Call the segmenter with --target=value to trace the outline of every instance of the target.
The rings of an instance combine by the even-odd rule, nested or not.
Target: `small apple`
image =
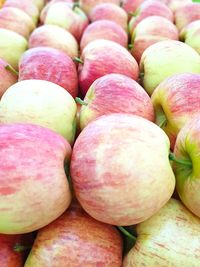
[[[88,15],[90,15],[90,13],[94,7],[100,4],[105,3],[111,3],[115,4],[119,6],[120,4],[120,0],[80,0],[79,3],[81,9]]]
[[[196,73],[200,73],[200,57],[198,53],[192,48],[186,44],[179,41],[173,40],[165,40],[154,44],[147,48],[144,52],[141,59],[140,64],[140,70],[143,74],[142,83],[146,91],[151,95],[155,89],[164,79],[176,74],[187,72]]]
[[[124,75],[118,74],[108,74],[98,79],[93,82],[88,91],[84,99],[84,105],[82,105],[80,112],[80,126],[82,130],[86,125],[100,116],[112,113],[127,113],[140,116],[145,118],[151,121],[154,121],[154,112],[152,103],[150,98],[146,92],[137,82],[130,78]]]

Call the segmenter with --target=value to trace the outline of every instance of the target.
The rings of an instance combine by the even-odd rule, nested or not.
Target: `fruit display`
[[[200,59],[200,0],[19,0],[0,0],[0,267],[200,267]]]

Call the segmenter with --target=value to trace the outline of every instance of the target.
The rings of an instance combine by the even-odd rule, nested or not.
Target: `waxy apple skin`
[[[151,97],[152,102],[154,107],[156,118],[156,122],[165,132],[168,136],[170,140],[171,148],[173,150],[175,143],[177,135],[183,126],[194,116],[200,112],[200,78],[200,74],[182,73],[183,74],[174,75],[166,79],[158,85]]]
[[[0,180],[0,208],[1,212],[0,233],[9,234],[16,234],[32,232],[48,224],[60,216],[69,206],[71,199],[71,195],[66,175],[64,169],[64,161],[69,161],[71,154],[71,148],[68,142],[61,136],[46,128],[35,125],[27,124],[2,124],[0,127]]]
[[[200,251],[199,249],[200,245],[200,222],[199,218],[190,213],[180,201],[171,198],[167,204],[148,220],[136,226],[136,229],[138,237],[135,245],[124,258],[123,267],[137,267],[144,266],[153,267],[157,266],[162,267],[166,267],[170,266],[177,267],[183,266],[184,267],[199,267]]]
[[[128,13],[132,13],[132,14],[136,12],[137,8],[145,1],[143,0],[122,0],[122,6],[124,10]]]
[[[44,80],[52,82],[62,87],[67,91],[74,97],[76,97],[78,93],[78,77],[76,67],[74,63],[70,57],[57,49],[52,48],[48,47],[35,47],[37,48],[28,49],[22,56],[19,63],[19,81],[33,79]]]
[[[51,267],[62,267],[66,266],[75,267],[85,266],[90,267],[106,266],[111,267],[115,266],[120,267],[122,266],[122,239],[118,231],[113,226],[105,224],[95,220],[83,211],[81,207],[77,206],[73,204],[63,215],[53,222],[39,231],[31,252],[25,264],[25,267],[33,267],[38,266]]]
[[[127,113],[140,116],[145,118],[151,121],[154,121],[154,112],[152,103],[150,98],[146,92],[137,82],[130,78],[124,75],[118,74],[108,74],[96,80],[95,80],[89,89],[83,101],[88,105],[82,105],[80,113],[80,126],[82,130],[86,125],[100,116],[112,113]]]
[[[88,15],[90,15],[90,13],[94,7],[98,5],[98,4],[105,3],[111,3],[115,4],[119,6],[120,4],[120,0],[80,0],[79,3],[81,9]]]
[[[165,4],[171,9],[174,14],[176,10],[177,9],[182,6],[189,3],[192,3],[192,0],[158,0]]]
[[[71,162],[70,171],[76,196],[82,206],[90,216],[100,221],[115,225],[129,225],[136,224],[147,219],[158,211],[169,199],[174,191],[175,183],[175,178],[168,159],[169,151],[169,140],[166,134],[155,124],[141,117],[128,114],[118,113],[117,114],[105,115],[88,124],[79,135],[74,145]]]
[[[139,74],[139,69],[138,65],[136,61],[132,56],[125,48],[118,44],[112,41],[106,40],[100,39],[102,40],[97,40],[93,41],[86,46],[83,50],[81,57],[83,64],[79,64],[79,81],[80,91],[83,97],[84,96],[93,82],[98,78],[110,73],[116,73],[125,75],[137,81]],[[104,68],[101,67],[104,66]]]

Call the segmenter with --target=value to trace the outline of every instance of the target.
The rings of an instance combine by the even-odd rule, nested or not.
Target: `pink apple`
[[[28,42],[29,48],[40,47],[38,46],[46,47],[50,47],[55,48],[65,53],[73,59],[78,56],[78,44],[75,38],[71,33],[64,29],[58,26],[54,25],[44,25],[35,29],[30,36]]]
[[[151,16],[160,16],[164,17],[172,22],[173,22],[174,18],[174,16],[171,10],[164,4],[163,3],[156,0],[148,0],[146,1],[145,1],[140,5],[136,11],[135,16],[132,17],[129,23],[129,31],[131,35],[137,25],[137,24],[145,18]]]
[[[122,239],[119,232],[112,226],[95,220],[87,214],[79,207],[73,205],[61,216],[53,222],[39,231],[31,251],[25,264],[25,267],[40,266],[50,266],[59,267],[68,265],[69,266],[87,266],[96,267],[100,266],[113,267],[122,267]]]
[[[115,225],[127,225],[136,224],[145,220],[157,212],[170,198],[174,190],[175,184],[175,178],[169,160],[169,139],[162,129],[152,122],[141,117],[130,114],[118,113],[102,116],[87,125],[82,131],[76,140],[73,149],[71,161],[70,171],[76,196],[82,206],[89,215],[98,220],[107,223]]]
[[[134,14],[139,6],[146,0],[144,0],[122,0],[122,6],[125,11],[130,14],[130,13]]]
[[[175,10],[182,6],[189,3],[192,3],[192,0],[157,0],[163,2],[165,4],[174,12],[177,11]]]
[[[109,3],[101,3],[103,4],[99,4],[92,9],[90,15],[90,19],[93,23],[95,21],[104,19],[113,21],[120,25],[126,32],[127,30],[127,25],[128,17],[126,12],[120,7],[115,4]]]
[[[200,19],[200,3],[191,3],[182,6],[176,9],[175,16],[175,22],[178,29],[181,30],[187,25],[193,21],[198,20]]]
[[[174,75],[168,78],[161,82],[152,95],[152,100],[154,108],[156,115],[156,122],[166,133],[170,140],[172,150],[176,140],[177,135],[186,122],[196,114],[200,112],[200,86],[199,88],[200,80],[200,74],[182,73],[183,74]]]
[[[83,33],[80,44],[80,46],[81,52],[87,44],[95,40],[102,39],[113,41],[121,45],[126,48],[127,48],[128,42],[128,36],[126,32],[116,23],[112,21],[108,20],[99,20],[94,22],[89,25],[88,26]]]
[[[184,41],[187,44],[197,51],[200,55],[200,23],[200,19],[198,20],[196,20],[190,23],[185,27],[182,30],[180,34],[180,40]]]
[[[93,8],[99,4],[104,3],[112,3],[118,5],[120,5],[120,0],[80,0],[79,3],[81,10],[82,8],[84,12],[88,15],[89,15]]]
[[[140,116],[145,118],[151,121],[154,121],[154,112],[152,103],[150,98],[143,88],[135,81],[128,77],[124,75],[118,74],[108,74],[94,81],[90,87],[84,99],[85,104],[88,104],[82,106],[80,113],[80,126],[82,130],[86,125],[100,116],[112,113],[127,113]]]
[[[80,91],[83,97],[84,96],[93,82],[98,78],[105,75],[110,73],[114,73],[123,74],[135,80],[138,80],[139,70],[138,65],[136,61],[132,56],[125,48],[118,44],[112,41],[106,40],[95,40],[88,44],[83,50],[81,58],[83,62],[82,64],[79,64],[79,81]]]
[[[68,182],[64,170],[64,161],[69,161],[71,153],[71,148],[68,142],[63,137],[48,129],[40,126],[28,124],[2,124],[0,128],[0,158],[4,160],[0,162],[0,206],[1,212],[0,229],[0,233],[13,234],[31,232],[40,228],[48,224],[60,216],[68,207],[71,200],[71,195]]]
[[[142,20],[136,27],[132,34],[132,38],[131,42],[133,46],[134,47],[130,50],[135,59],[139,62],[145,49],[152,45],[153,44],[166,39],[178,40],[179,36],[178,31],[176,27],[172,22],[165,18],[160,16],[151,16]],[[157,26],[160,25],[159,27]]]
[[[64,88],[74,97],[76,97],[78,93],[78,79],[76,67],[74,63],[71,58],[62,52],[56,49],[48,47],[37,47],[28,50],[23,54],[20,60],[19,65],[19,81],[24,80],[35,79],[46,80],[54,83],[59,85]]]

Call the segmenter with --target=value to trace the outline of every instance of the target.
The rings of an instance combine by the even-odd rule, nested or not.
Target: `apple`
[[[82,63],[79,64],[79,85],[82,96],[84,96],[93,82],[98,78],[110,73],[114,73],[123,74],[135,80],[138,80],[139,70],[138,65],[136,61],[132,56],[127,50],[127,49],[116,43],[112,41],[100,39],[91,42],[83,49],[81,59]]]
[[[131,43],[133,46],[131,50],[131,53],[137,61],[139,63],[143,53],[146,49],[147,48],[153,44],[166,39],[178,40],[179,36],[178,31],[176,27],[172,22],[165,18],[160,16],[151,16],[144,19],[139,23],[137,25],[135,29],[132,34]],[[160,25],[159,27],[157,26]]]
[[[189,3],[192,3],[192,0],[158,0],[160,1],[167,5],[173,12],[177,11],[175,10],[182,6]]]
[[[68,3],[62,2],[59,2],[52,4],[49,8],[44,21],[44,24],[48,24],[55,25],[59,26],[67,30],[79,41],[85,28],[88,26],[89,22],[88,18],[82,10],[76,6],[74,8],[70,7]]]
[[[164,4],[163,3],[156,0],[149,0],[145,1],[140,5],[136,11],[134,17],[133,15],[129,22],[129,31],[131,35],[138,23],[142,21],[145,18],[151,16],[160,16],[164,17],[172,22],[173,22],[174,18],[174,16],[171,10]]]
[[[154,266],[164,267],[168,266],[179,267],[181,266],[186,267],[190,266],[193,267],[198,267],[199,263],[200,253],[199,249],[200,243],[200,222],[199,218],[190,213],[180,201],[171,198],[166,205],[148,220],[136,226],[136,229],[138,237],[135,245],[124,258],[123,267],[141,266],[156,267]]]
[[[79,135],[74,144],[70,166],[70,172],[76,197],[85,211],[91,216],[97,220],[114,225],[130,225],[139,223],[147,219],[157,212],[170,198],[173,193],[175,185],[175,178],[169,160],[169,139],[162,129],[152,122],[142,117],[130,114],[118,113],[101,116],[86,126]]]
[[[180,40],[183,41],[194,49],[200,54],[200,23],[200,19],[195,21],[194,21],[190,23],[185,27],[182,30],[180,34]]]
[[[14,7],[19,9],[23,11],[29,15],[32,19],[35,25],[37,25],[38,20],[39,16],[39,11],[35,4],[31,1],[23,0],[6,0],[3,6],[4,7]]]
[[[128,36],[124,29],[114,22],[109,20],[98,20],[87,26],[85,30],[83,33],[80,44],[80,50],[82,51],[87,44],[95,40],[102,39],[109,40],[117,43],[121,45],[126,48],[127,48],[128,42]]]
[[[78,44],[75,38],[71,33],[64,29],[58,26],[54,25],[44,25],[35,29],[32,33],[29,38],[28,44],[29,48],[40,47],[38,46],[46,47],[50,47],[55,48],[65,53],[73,59],[78,56]]]
[[[134,14],[139,6],[146,0],[122,0],[122,6],[125,11],[129,14]]]
[[[35,47],[37,48],[32,48],[26,51],[22,56],[19,62],[19,81],[24,80],[34,79],[45,80],[52,82],[61,86],[67,91],[74,97],[76,97],[78,93],[78,77],[76,67],[74,63],[71,58],[61,51],[57,49],[49,47]]]
[[[0,128],[0,158],[4,160],[0,162],[0,208],[1,212],[0,229],[0,233],[7,234],[18,234],[32,232],[45,226],[60,216],[68,207],[71,201],[71,195],[68,182],[64,170],[64,161],[69,161],[71,154],[71,148],[68,142],[60,135],[46,128],[37,125],[27,124],[2,124]]]
[[[97,221],[84,212],[81,208],[72,205],[65,213],[52,223],[39,230],[34,244],[25,264],[25,267],[46,266],[62,267],[67,265],[68,266],[86,266],[97,267],[99,266],[122,267],[122,239],[119,232],[113,226]]]
[[[150,98],[143,88],[134,80],[124,75],[118,74],[108,74],[96,80],[93,83],[90,87],[84,99],[84,105],[82,105],[80,112],[80,125],[81,129],[82,129],[99,116],[108,114],[113,113],[127,113],[140,116],[145,118],[151,121],[154,121],[154,112],[152,103]]]
[[[128,17],[127,13],[120,7],[115,4],[111,3],[101,3],[103,4],[99,4],[92,9],[90,13],[90,19],[92,22],[103,19],[110,20],[117,23],[118,24],[126,31],[127,31],[127,27]]]
[[[90,13],[94,7],[102,3],[111,3],[115,4],[119,6],[120,4],[120,0],[80,0],[79,3],[81,9],[88,15],[90,15]]]
[[[175,21],[176,25],[180,32],[185,26],[186,26],[193,21],[198,20],[200,19],[200,3],[189,3],[184,5],[183,5],[176,9],[175,16]]]
[[[200,57],[196,51],[192,48],[186,44],[179,41],[173,40],[165,40],[154,44],[147,48],[144,52],[141,59],[140,64],[140,70],[143,75],[142,82],[143,86],[147,92],[151,95],[155,89],[164,79],[169,77],[175,74],[184,73],[182,72],[200,73]]]
[[[27,40],[22,36],[17,33],[10,30],[0,28],[0,58],[7,62],[14,68],[17,70],[18,68],[18,62],[21,56],[27,48],[28,44],[27,45]]]
[[[41,11],[45,4],[45,0],[32,0],[32,2],[36,5],[39,10],[40,11]]]

